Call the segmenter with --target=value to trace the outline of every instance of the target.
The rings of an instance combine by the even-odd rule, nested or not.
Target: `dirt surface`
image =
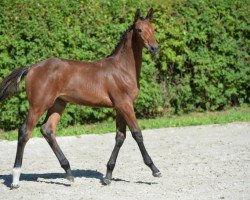
[[[15,190],[9,190],[12,178],[11,173],[16,151],[16,142],[0,141],[0,199],[23,199],[27,200],[54,199],[103,199],[107,200],[120,199],[138,199],[142,200],[179,199],[229,199],[236,200],[241,199],[246,200],[250,199],[250,123],[232,123],[225,125],[215,125],[160,129],[143,131],[145,144],[156,165],[161,171],[163,176],[159,178],[153,177],[149,169],[144,164],[138,148],[135,142],[129,133],[120,153],[113,175],[114,179],[110,186],[102,186],[101,180],[106,170],[106,165],[114,145],[114,134],[94,135],[84,135],[80,137],[64,137],[58,138],[59,144],[70,162],[75,178],[75,182],[71,184],[64,178],[64,173],[48,144],[44,139],[35,138],[30,140],[26,146],[20,183],[21,187]]]

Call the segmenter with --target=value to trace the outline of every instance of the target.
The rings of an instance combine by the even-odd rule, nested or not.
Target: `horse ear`
[[[149,19],[151,22],[153,18],[154,9],[153,11],[153,8],[149,8],[151,9],[148,11],[148,15],[147,13],[146,19]]]
[[[140,9],[137,9],[136,14],[135,12],[134,22],[136,22],[141,16]]]

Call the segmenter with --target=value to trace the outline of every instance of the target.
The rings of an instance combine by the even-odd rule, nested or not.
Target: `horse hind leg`
[[[25,146],[29,139],[33,130],[42,114],[44,113],[44,111],[40,109],[36,109],[30,108],[26,119],[22,126],[19,129],[18,134],[18,138],[16,156],[13,171],[13,178],[11,186],[12,189],[20,187],[19,186],[19,180],[21,172],[22,163],[24,150]]]
[[[63,112],[66,106],[66,102],[62,101],[64,100],[57,99],[54,104],[48,111],[45,121],[41,128],[41,132],[44,137],[50,146],[60,163],[61,167],[65,170],[66,174],[66,178],[70,181],[74,182],[74,176],[73,178],[69,162],[63,153],[58,144],[55,137],[56,129],[57,125],[59,122],[61,118]]]

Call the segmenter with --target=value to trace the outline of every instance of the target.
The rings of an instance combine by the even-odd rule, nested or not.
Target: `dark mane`
[[[113,50],[107,57],[109,57],[113,56],[116,51],[121,45],[125,40],[128,32],[129,32],[133,29],[134,25],[134,23],[130,25],[121,35],[119,41]]]
[[[119,41],[113,50],[107,57],[109,57],[113,56],[116,51],[125,40],[128,32],[130,32],[134,27],[135,22],[129,26],[121,35]],[[146,20],[145,19],[145,18],[141,16],[140,19],[142,21]]]

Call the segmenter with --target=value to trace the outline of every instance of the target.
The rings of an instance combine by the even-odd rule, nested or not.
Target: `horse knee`
[[[132,132],[132,136],[135,140],[137,143],[142,143],[143,141],[143,137],[141,131],[136,131],[138,132]]]

